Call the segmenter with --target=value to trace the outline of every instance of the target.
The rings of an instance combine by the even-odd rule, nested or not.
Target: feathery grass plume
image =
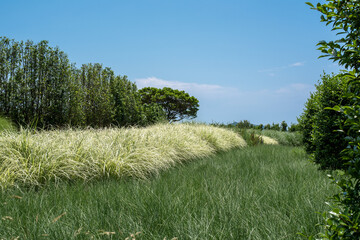
[[[265,136],[260,136],[264,144],[273,145],[277,145],[279,144],[278,141],[275,140],[275,139]]]
[[[50,181],[56,182],[66,180],[89,180],[94,178],[123,177],[130,177],[145,178],[150,174],[156,174],[160,171],[189,160],[208,156],[219,151],[223,151],[233,148],[246,146],[245,141],[234,132],[219,128],[200,124],[160,124],[145,128],[120,128],[91,129],[81,130],[75,129],[32,132],[23,129],[18,133],[7,132],[0,135],[0,186],[4,188],[13,185],[41,185]]]
[[[280,145],[297,146],[301,146],[303,145],[302,140],[302,134],[298,132],[287,132],[271,130],[264,130],[259,133],[263,136],[266,136],[276,140]]]

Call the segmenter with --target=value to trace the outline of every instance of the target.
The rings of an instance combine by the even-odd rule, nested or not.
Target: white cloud
[[[276,72],[281,71],[285,69],[296,67],[300,67],[305,65],[305,62],[295,62],[297,63],[293,63],[285,66],[275,67],[272,68],[259,70],[258,72],[271,72],[271,73],[268,75],[273,76],[274,76],[273,72]],[[271,75],[270,74],[272,74],[273,74],[273,75]]]
[[[297,67],[302,66],[306,63],[302,62],[297,62],[292,64],[291,63],[290,67]]]
[[[161,79],[154,77],[148,77],[150,78],[134,79],[139,89],[146,87],[154,87],[158,88],[169,87],[174,89],[183,90],[194,96],[210,97],[228,95],[228,94],[233,95],[237,93],[237,88],[226,87],[218,85],[207,84],[189,83],[177,81],[170,81]]]

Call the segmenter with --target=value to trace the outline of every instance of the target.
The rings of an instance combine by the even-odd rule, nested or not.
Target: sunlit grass
[[[31,188],[11,188],[0,192],[0,239],[72,239],[125,239],[132,236],[139,240],[160,239],[239,239],[263,240],[268,239],[302,239],[297,232],[316,233],[320,230],[316,225],[322,217],[316,213],[327,210],[326,197],[334,194],[334,188],[327,177],[308,161],[305,152],[300,148],[275,145],[261,146],[232,150],[176,167],[147,179],[129,179],[125,181],[117,179],[103,179],[98,181],[51,184],[41,189]]]
[[[279,144],[278,141],[275,140],[275,139],[262,135],[257,135],[260,136],[264,144],[269,145],[277,145]]]
[[[113,128],[97,130],[93,129],[81,130],[59,130],[35,132],[24,130],[18,133],[6,132],[0,135],[0,184],[3,188],[13,185],[40,185],[50,182],[57,182],[65,180],[87,180],[114,177],[119,178],[133,177],[145,178],[151,174],[156,174],[160,171],[186,161],[211,155],[217,152],[246,146],[245,141],[234,132],[219,128],[204,125],[182,124],[163,124],[145,128],[137,128],[125,129]]]
[[[7,131],[15,131],[16,129],[14,125],[11,121],[6,118],[2,117],[0,117],[0,132]]]
[[[276,140],[279,144],[283,145],[292,146],[302,146],[302,134],[299,132],[287,132],[271,130],[263,130],[257,132],[263,136],[269,137],[272,139]]]

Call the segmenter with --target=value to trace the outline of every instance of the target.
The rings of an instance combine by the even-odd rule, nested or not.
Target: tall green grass
[[[307,160],[307,156],[301,148],[262,145],[257,147],[251,147],[230,151],[197,161],[190,162],[180,167],[173,168],[149,179],[130,179],[126,181],[107,179],[85,183],[77,182],[57,185],[51,184],[39,190],[35,189],[13,188],[0,192],[0,239],[68,239],[132,239],[131,234],[137,239],[191,239],[246,239],[257,240],[300,239],[297,232],[316,233],[320,230],[316,225],[322,218],[314,212],[327,210],[324,200],[335,191],[326,176]]]
[[[263,130],[258,132],[260,133],[258,134],[269,137],[276,140],[279,144],[283,145],[292,146],[301,146],[303,145],[302,140],[302,134],[299,132],[286,132],[271,130]]]
[[[156,174],[160,171],[192,159],[208,156],[220,151],[224,151],[233,148],[246,146],[245,141],[234,132],[219,128],[203,125],[181,124],[163,124],[145,128],[120,129],[116,128],[96,130],[92,129],[84,130],[60,130],[33,132],[24,130],[18,133],[6,132],[0,135],[0,187],[4,188],[16,185],[42,185],[49,181],[53,182],[96,179],[113,177],[122,178],[130,177],[145,178],[152,174]]]
[[[245,129],[234,127],[230,128],[229,128],[241,135],[246,141],[249,145],[258,145],[256,144],[251,144],[255,141],[256,143],[260,142],[255,138],[255,139],[252,137],[253,135],[257,136],[261,136],[262,139],[264,144],[278,144],[288,146],[301,146],[303,145],[302,138],[302,134],[299,132],[287,132],[272,130],[265,130],[249,129]]]
[[[15,131],[16,129],[14,125],[11,121],[6,118],[2,117],[0,117],[0,133],[4,131]]]

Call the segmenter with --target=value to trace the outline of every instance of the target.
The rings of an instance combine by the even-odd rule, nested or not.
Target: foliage
[[[15,124],[44,128],[71,126],[76,127],[90,126],[95,127],[103,127],[113,125],[119,126],[146,125],[160,121],[164,118],[164,114],[156,105],[144,106],[141,101],[140,95],[135,84],[129,81],[126,76],[116,76],[110,68],[104,68],[100,63],[90,64],[83,64],[79,70],[70,63],[65,53],[56,48],[50,47],[46,40],[34,45],[33,41],[19,42],[4,37],[0,39],[0,114],[10,118]]]
[[[281,126],[280,130],[283,131],[287,131],[288,130],[287,127],[288,129],[288,124],[284,121],[281,122]]]
[[[289,132],[295,132],[299,131],[300,133],[301,129],[299,124],[291,123],[290,127],[288,129]]]
[[[253,123],[252,125],[248,120],[242,120],[244,121],[239,121],[236,125],[236,127],[240,128],[249,129],[254,127]]]
[[[35,121],[40,126],[57,124],[62,126],[67,122],[68,118],[69,103],[71,71],[71,66],[65,53],[56,48],[49,47],[47,41],[42,41],[36,45],[32,41],[22,42],[18,42],[5,38],[0,38],[0,113],[11,118],[15,122],[21,124],[28,124]]]
[[[244,128],[241,128],[237,131],[246,142],[249,146],[254,146],[259,145],[264,143],[264,142],[260,135],[256,134],[255,131],[248,131],[248,130]]]
[[[166,114],[168,121],[173,122],[182,120],[186,118],[191,119],[195,118],[197,116],[197,112],[199,108],[199,101],[194,97],[183,91],[178,90],[165,87],[161,89],[156,88],[152,87],[145,87],[147,88],[140,89],[139,92],[141,96],[141,100],[143,104],[148,105],[156,103],[162,107]]]
[[[312,8],[322,13],[320,20],[328,25],[332,23],[332,31],[341,31],[337,33],[342,35],[339,40],[329,42],[323,41],[319,42],[319,49],[325,54],[320,57],[327,57],[345,67],[348,71],[343,71],[348,81],[347,91],[341,96],[348,101],[338,106],[333,107],[332,109],[343,114],[345,120],[339,123],[339,127],[344,133],[344,141],[348,146],[343,150],[341,159],[345,167],[340,175],[331,177],[335,183],[340,187],[341,192],[333,197],[336,205],[330,213],[324,215],[326,221],[325,232],[320,236],[325,239],[360,239],[360,137],[360,121],[359,117],[360,107],[360,16],[360,2],[357,0],[327,0],[325,4],[318,3],[316,7],[309,3]]]
[[[298,131],[300,130],[297,125],[298,124],[292,124],[292,129],[288,128],[288,124],[284,121],[281,122],[281,124],[277,123],[278,124],[272,123],[272,125],[268,124],[264,125],[265,124],[260,124],[256,125],[247,120],[240,120],[239,122],[231,124],[228,124],[229,127],[236,127],[242,129],[248,129],[263,130],[267,130],[284,131],[289,131],[291,130],[293,132]]]
[[[114,112],[114,103],[111,94],[110,82],[114,80],[114,73],[108,68],[103,69],[101,64],[83,64],[80,70],[78,75],[80,83],[81,83],[83,98],[82,106],[85,118],[85,125],[95,127],[102,127],[110,125],[113,121]]]
[[[338,131],[340,123],[344,121],[344,117],[343,114],[327,109],[346,102],[343,96],[346,90],[346,79],[341,75],[328,75],[324,74],[320,82],[316,85],[316,90],[306,102],[304,111],[298,120],[302,130],[304,146],[308,154],[312,154],[314,162],[318,164],[321,169],[340,169],[345,168],[340,160],[341,151],[346,147],[346,142],[343,141],[344,135],[342,132]]]
[[[149,104],[144,104],[143,107],[144,125],[149,125],[157,123],[163,123],[167,122],[167,119],[166,114],[162,107],[156,103],[153,103]]]
[[[137,90],[135,83],[130,82],[127,78],[127,76],[116,76],[110,79],[110,87],[112,95],[112,99],[114,102],[114,117],[113,124],[117,126],[146,125],[142,123],[148,123],[146,119],[144,119],[144,114],[150,114],[153,112],[148,113],[147,111],[144,112],[144,110],[140,100],[140,95]],[[154,123],[157,122],[158,119],[154,116],[154,119],[150,122]]]
[[[280,125],[279,123],[274,124],[276,123],[272,123],[271,128],[270,126],[270,130],[280,131],[281,130]]]

